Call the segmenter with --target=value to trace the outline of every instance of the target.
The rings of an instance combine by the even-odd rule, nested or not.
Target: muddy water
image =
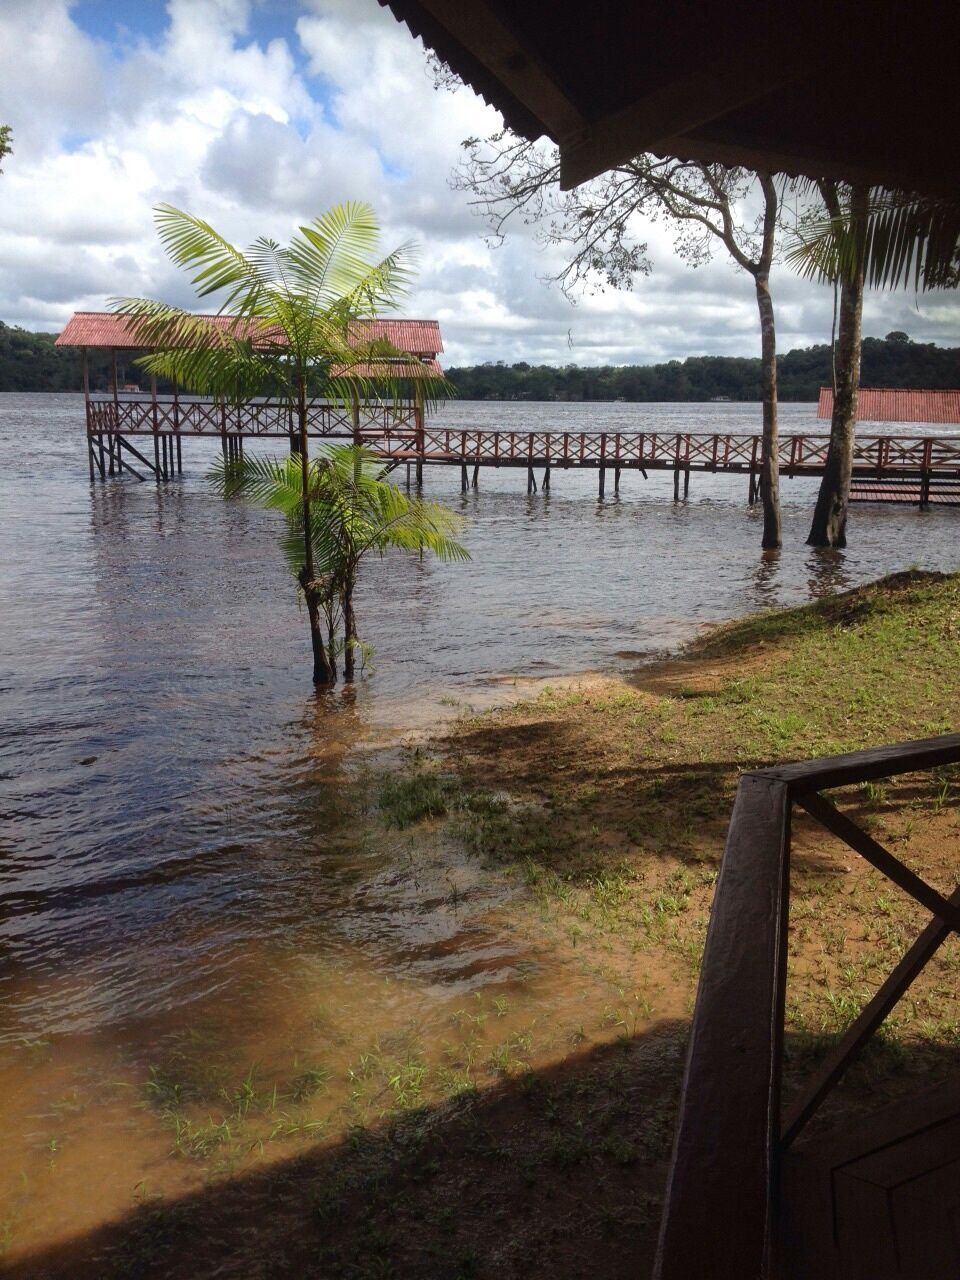
[[[456,470],[427,472],[427,492],[465,512],[473,561],[466,568],[392,558],[367,566],[359,606],[363,633],[376,649],[375,667],[350,693],[315,699],[308,686],[305,629],[279,557],[271,515],[209,498],[201,476],[210,445],[187,446],[185,477],[162,489],[128,480],[88,484],[78,397],[0,396],[0,905],[0,1115],[6,1156],[0,1175],[0,1238],[14,1255],[124,1212],[143,1195],[170,1194],[243,1162],[286,1154],[291,1144],[324,1139],[423,1097],[426,1077],[441,1094],[568,1050],[576,1037],[612,1034],[633,1008],[649,1018],[682,1012],[683,993],[659,976],[624,994],[553,949],[511,909],[517,889],[509,877],[485,873],[437,832],[389,833],[370,799],[400,739],[462,709],[509,697],[522,682],[616,668],[676,645],[704,624],[751,610],[799,601],[908,566],[956,568],[956,512],[858,508],[848,552],[823,556],[802,546],[814,488],[804,480],[785,483],[786,552],[760,558],[758,512],[745,508],[744,481],[694,477],[688,503],[672,505],[669,476],[624,476],[620,497],[598,504],[592,475],[554,474],[552,493],[527,496],[522,472],[482,473],[479,492],[461,496]],[[756,409],[732,406],[457,405],[443,411],[450,424],[570,429],[739,430],[757,427]],[[785,406],[783,429],[814,429],[811,406]]]

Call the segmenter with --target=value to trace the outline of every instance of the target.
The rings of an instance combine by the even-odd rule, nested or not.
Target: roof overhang
[[[559,144],[562,188],[568,189],[644,152],[813,177],[836,177],[953,196],[960,187],[960,150],[948,142],[957,112],[956,50],[960,45],[959,7],[939,0],[871,0],[811,0],[799,6],[791,0],[683,0],[595,1],[592,5],[551,0],[379,0],[502,114],[510,129],[532,140],[545,135]]]
[[[355,321],[349,330],[352,342],[354,332],[358,341],[388,343],[398,352],[433,363],[444,348],[437,320],[416,320],[401,318],[383,318]],[[144,350],[143,340],[138,341],[131,318],[112,312],[76,312],[54,342],[58,346],[73,346],[87,349]],[[199,316],[224,332],[236,332],[238,325],[242,329],[250,327],[251,322],[239,321],[226,314]]]

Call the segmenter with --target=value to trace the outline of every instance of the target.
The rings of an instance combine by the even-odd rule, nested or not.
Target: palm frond
[[[829,282],[854,274],[862,261],[867,286],[879,289],[912,288],[919,291],[956,286],[960,281],[960,200],[919,196],[905,192],[872,191],[864,219],[854,218],[846,206],[839,217],[822,216],[808,221],[785,254],[785,261],[806,278]]]
[[[230,291],[222,307],[248,315],[256,312],[264,282],[255,265],[235,246],[228,241],[204,220],[163,202],[155,208],[155,221],[159,237],[169,257],[178,265],[187,269],[197,268],[191,280],[199,296],[204,297],[224,289]]]

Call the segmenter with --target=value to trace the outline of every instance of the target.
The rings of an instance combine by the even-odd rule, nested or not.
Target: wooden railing
[[[269,437],[288,437],[294,428],[288,406],[272,401],[255,401],[239,406],[211,401],[167,397],[129,399],[91,398],[87,402],[87,428],[89,434],[151,434],[157,432],[171,432],[176,434],[216,436],[226,434]],[[352,435],[357,424],[361,432],[380,434],[389,428],[415,427],[415,407],[407,404],[364,407],[356,425],[350,411],[323,401],[312,401],[308,407],[310,432],[319,435]]]
[[[822,791],[960,762],[960,733],[951,735],[757,771],[741,777],[706,939],[660,1235],[654,1280],[753,1280],[776,1274],[772,1254],[777,1226],[777,1192],[781,1158],[870,1037],[951,932],[960,931],[960,888],[947,900],[832,805]],[[835,1047],[783,1119],[780,1098],[786,976],[791,810],[796,803],[932,913],[929,922]]]

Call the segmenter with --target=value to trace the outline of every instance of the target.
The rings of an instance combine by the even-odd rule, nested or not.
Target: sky
[[[295,227],[340,200],[367,199],[381,218],[384,250],[411,239],[419,245],[419,274],[402,312],[441,321],[447,365],[499,360],[557,364],[647,363],[696,355],[757,355],[759,330],[751,280],[719,251],[710,264],[692,270],[677,257],[665,226],[637,224],[637,237],[648,242],[654,269],[628,292],[595,292],[571,301],[543,279],[560,269],[559,249],[541,246],[532,228],[516,227],[501,247],[491,246],[466,194],[449,186],[464,139],[500,128],[500,117],[468,88],[436,90],[422,45],[372,0],[0,0],[0,122],[13,126],[15,149],[0,174],[0,320],[33,329],[58,330],[75,309],[105,310],[110,296],[149,296],[193,306],[189,281],[165,260],[153,230],[152,207],[164,200],[199,215],[241,245],[264,233],[284,241]],[[899,328],[918,341],[960,345],[960,304],[954,296],[869,295],[863,333],[880,336]],[[833,294],[777,267],[772,278],[780,351],[829,340]]]

